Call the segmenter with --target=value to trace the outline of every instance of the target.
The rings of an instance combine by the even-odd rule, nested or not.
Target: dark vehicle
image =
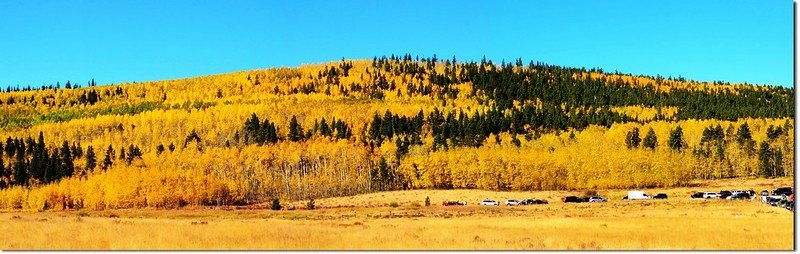
[[[775,195],[787,195],[787,196],[792,194],[792,192],[793,192],[791,187],[782,187],[774,190],[772,194]]]
[[[462,206],[466,205],[466,202],[458,201],[443,201],[443,206]]]
[[[666,193],[660,193],[656,194],[653,198],[654,199],[667,199],[668,197]]]
[[[770,192],[766,190],[764,190],[759,194],[762,196],[769,196]]]
[[[785,208],[790,211],[793,211],[794,207],[794,202],[792,201],[788,201],[785,207]]]
[[[721,199],[725,199],[733,194],[732,193],[731,191],[730,191],[724,190],[719,192],[719,198]]]
[[[521,200],[520,205],[529,205],[544,204],[548,204],[548,201],[544,200],[536,199],[526,199],[522,201]]]
[[[766,199],[766,203],[772,206],[776,206],[778,201],[782,200],[778,198],[768,197]]]
[[[749,199],[752,197],[746,192],[738,192],[740,193],[736,193],[728,197],[727,199],[735,200],[740,199]]]
[[[748,194],[750,194],[748,195],[752,198],[755,198],[756,194],[757,193],[753,190],[751,189],[745,192]]]
[[[704,193],[702,192],[696,192],[691,195],[692,200],[693,199],[703,199],[704,197]]]
[[[583,198],[582,198],[575,196],[568,196],[563,199],[564,203],[579,203],[583,202]]]

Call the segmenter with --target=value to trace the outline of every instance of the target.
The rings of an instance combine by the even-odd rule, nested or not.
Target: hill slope
[[[694,179],[710,179],[742,176],[791,176],[793,167],[794,90],[787,88],[700,82],[618,74],[535,63],[460,63],[454,60],[418,59],[403,56],[241,72],[177,80],[64,89],[48,88],[0,93],[0,137],[4,137],[0,186],[0,207],[33,209],[159,207],[191,205],[244,204],[278,198],[295,200],[409,188],[475,188],[495,190],[540,190],[677,186]]]

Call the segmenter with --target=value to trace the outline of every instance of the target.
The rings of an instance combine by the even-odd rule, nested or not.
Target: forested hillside
[[[294,200],[413,188],[475,188],[495,190],[544,190],[681,186],[693,179],[792,176],[794,163],[794,89],[743,84],[694,82],[680,78],[653,77],[604,72],[598,69],[569,68],[519,60],[511,63],[459,62],[455,59],[420,58],[407,55],[375,58],[371,60],[346,60],[289,68],[276,68],[175,80],[97,86],[93,80],[82,86],[69,82],[43,87],[10,88],[0,94],[0,209],[99,209],[152,207],[169,208],[190,205],[240,205],[262,202],[274,198]]]

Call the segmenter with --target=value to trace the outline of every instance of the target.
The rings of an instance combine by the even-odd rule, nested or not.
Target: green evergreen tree
[[[19,186],[27,186],[29,181],[29,177],[28,166],[23,152],[19,151],[15,152],[16,157],[14,167],[14,183]],[[24,151],[24,147],[20,150]]]
[[[11,175],[6,168],[5,165],[2,154],[1,156],[0,154],[0,189],[4,189],[10,186],[10,177]],[[2,148],[0,148],[0,151],[2,151]]]
[[[86,152],[86,158],[85,169],[88,171],[92,171],[95,169],[97,161],[95,153],[93,148],[91,145],[87,147]]]
[[[634,127],[632,130],[627,133],[625,142],[627,147],[630,149],[631,148],[636,148],[640,145],[641,140],[638,127]]]
[[[103,170],[106,170],[113,166],[113,160],[115,156],[115,152],[112,146],[110,144],[105,153],[105,156],[102,167]]]
[[[765,177],[773,177],[773,165],[772,161],[773,157],[772,150],[769,145],[767,141],[761,141],[758,151],[759,165],[759,172],[760,176]]]
[[[60,151],[61,159],[60,157],[62,167],[60,172],[59,177],[71,177],[74,173],[74,167],[73,154],[67,141],[63,141],[62,146]]]
[[[657,137],[653,129],[649,128],[648,132],[642,142],[643,146],[650,149],[655,149],[658,145]]]
[[[674,150],[679,151],[684,147],[683,134],[682,128],[678,125],[671,133],[668,142],[669,147]]]
[[[297,122],[296,116],[292,116],[289,126],[289,132],[288,137],[290,141],[296,142],[304,140],[304,135],[302,126]]]
[[[737,134],[736,140],[739,145],[740,146],[744,146],[747,142],[752,141],[752,135],[748,124],[745,122],[740,126],[738,131]]]

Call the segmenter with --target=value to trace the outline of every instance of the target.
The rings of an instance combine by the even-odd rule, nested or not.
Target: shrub
[[[597,195],[597,191],[595,190],[588,190],[584,192],[584,195],[587,196],[595,196]]]
[[[425,201],[425,206],[430,206],[430,198],[426,196]]]
[[[388,207],[392,207],[394,208],[399,207],[399,204],[397,202],[393,201],[388,204],[390,206]]]
[[[307,209],[312,210],[316,209],[315,208],[315,203],[314,199],[310,199],[307,203],[306,205]]]
[[[282,206],[281,205],[279,199],[276,198],[272,200],[271,205],[271,209],[274,210],[281,210]]]

